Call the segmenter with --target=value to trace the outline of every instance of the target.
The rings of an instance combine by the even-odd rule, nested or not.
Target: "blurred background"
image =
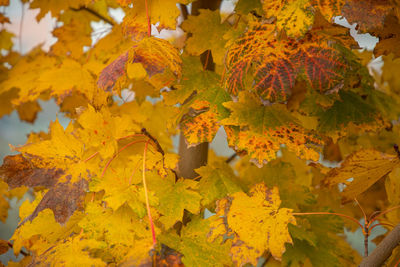
[[[35,18],[39,11],[38,9],[28,9],[29,4],[24,4],[17,0],[11,0],[9,6],[5,6],[0,7],[0,12],[6,15],[12,23],[1,26],[14,34],[13,43],[14,43],[13,50],[17,51],[21,53],[26,53],[36,46],[40,46],[43,50],[48,51],[51,45],[55,43],[57,39],[52,36],[51,32],[58,26],[54,18],[53,20],[49,13],[38,23]],[[39,101],[42,110],[33,124],[20,121],[16,110],[10,114],[0,118],[0,164],[2,164],[4,156],[15,153],[10,150],[9,144],[16,146],[25,144],[27,136],[30,132],[48,131],[49,123],[57,118],[64,127],[68,125],[69,119],[63,116],[54,100],[46,101]],[[23,199],[19,200],[14,198],[10,202],[11,207],[9,211],[6,223],[0,222],[0,239],[8,240],[12,235],[16,228],[19,222],[18,211],[19,205],[26,199],[30,197],[28,193]],[[349,25],[344,18],[336,17],[335,22],[351,29],[351,34],[358,42],[363,49],[372,50],[378,41],[378,39],[368,34],[358,34],[355,29],[356,25]],[[234,152],[227,145],[225,133],[221,128],[210,147],[219,155],[224,156],[231,156]],[[346,232],[349,243],[363,255],[363,236],[360,229],[353,233]],[[101,23],[92,23],[93,32],[92,41],[94,43],[108,32],[108,24]],[[154,26],[151,34],[161,38],[178,38],[184,33],[179,28],[175,31],[169,31],[165,30],[158,32]],[[223,0],[221,8],[221,13],[226,14],[233,12],[237,0]],[[112,9],[109,14],[119,23],[125,15],[121,9]],[[374,69],[379,72],[382,66],[382,60],[379,58],[370,61],[369,67]],[[10,250],[8,253],[0,256],[0,260],[4,265],[10,260],[17,260]],[[370,237],[370,241],[376,236],[382,234],[385,230],[377,228]],[[375,244],[370,242],[369,247],[371,251],[375,248]],[[125,100],[133,97],[126,93],[123,97]],[[178,144],[178,137],[174,141],[176,149]]]

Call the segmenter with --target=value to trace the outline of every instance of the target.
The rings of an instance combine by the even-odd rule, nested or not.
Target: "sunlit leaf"
[[[361,150],[352,154],[345,159],[340,168],[335,168],[329,172],[325,181],[325,185],[332,186],[341,183],[345,185],[342,195],[344,201],[351,201],[358,195],[365,191],[380,179],[388,174],[399,164],[399,160],[397,156],[383,153],[375,150]]]

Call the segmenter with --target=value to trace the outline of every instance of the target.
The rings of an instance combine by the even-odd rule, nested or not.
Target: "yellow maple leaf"
[[[90,46],[92,42],[91,35],[91,29],[87,30],[86,27],[82,27],[82,22],[74,19],[69,22],[69,23],[62,26],[63,27],[56,28],[53,32],[54,37],[58,38],[58,41],[51,47],[51,51],[55,54],[61,56],[69,56],[78,59],[83,53],[83,46]]]
[[[198,115],[194,117],[188,117],[181,122],[181,127],[184,135],[188,144],[188,147],[195,146],[203,142],[211,142],[214,138],[220,126],[220,125],[217,119],[217,115],[216,111],[209,110]]]
[[[328,173],[324,183],[329,186],[335,186],[340,183],[346,185],[342,193],[343,202],[351,201],[358,195],[365,191],[380,179],[392,171],[400,162],[399,158],[395,155],[386,154],[376,150],[370,149],[363,149],[365,150],[360,150],[350,155],[345,159],[340,168],[335,168]]]
[[[286,2],[282,8],[277,16],[277,24],[278,29],[284,29],[288,36],[295,37],[303,36],[311,27],[313,23],[314,17],[311,6],[309,0],[292,0]]]
[[[217,213],[218,219],[212,223],[212,230],[210,234],[210,239],[213,240],[217,237],[223,234],[233,234],[234,238],[231,250],[232,258],[239,266],[249,263],[256,265],[258,259],[267,249],[275,259],[280,260],[285,250],[285,243],[293,243],[288,230],[288,223],[296,224],[296,220],[292,214],[292,209],[280,208],[281,203],[278,188],[268,189],[264,183],[254,185],[248,195],[243,192],[238,192],[225,199],[220,200],[217,204]]]
[[[96,111],[90,104],[87,109],[81,114],[77,121],[81,125],[83,129],[79,130],[79,135],[84,142],[90,144],[90,146],[97,149],[103,158],[110,158],[115,154],[118,148],[117,140],[122,137],[134,132],[139,132],[140,130],[139,126],[133,123],[128,115],[118,116],[113,116],[107,108],[103,108],[99,111]]]
[[[205,9],[201,9],[199,16],[190,16],[182,25],[182,29],[193,34],[186,40],[186,46],[185,50],[189,53],[193,55],[199,55],[207,50],[211,50],[214,61],[218,64],[222,64],[224,59],[225,53],[225,48],[226,40],[222,36],[227,32],[229,28],[229,24],[225,23],[221,23],[221,19],[219,10],[213,11]],[[203,37],[207,36],[207,38]]]
[[[180,14],[180,11],[177,6],[177,3],[188,4],[191,0],[153,0],[147,1],[148,7],[148,14],[149,14],[151,23],[154,24],[159,23],[158,27],[159,29],[166,28],[175,29],[177,24],[177,19]],[[117,0],[122,6],[126,6],[132,4],[131,8],[128,11],[128,16],[129,23],[133,23],[145,25],[147,29],[146,5],[146,1],[128,0]]]

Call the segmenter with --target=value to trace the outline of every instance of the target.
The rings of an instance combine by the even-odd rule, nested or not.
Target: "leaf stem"
[[[369,229],[370,231],[377,226],[388,226],[393,227],[395,226],[389,223],[378,223],[374,225],[372,225]]]
[[[111,163],[119,154],[121,152],[132,145],[138,143],[145,142],[149,142],[145,140],[135,140],[137,141],[133,141],[129,143],[120,149],[106,164],[106,165],[103,170],[101,176],[102,177],[103,177],[106,171]]]
[[[153,244],[153,248],[154,248],[157,242],[156,243],[156,238],[153,220],[152,219],[150,208],[148,194],[146,180],[146,175],[145,177],[146,169],[146,154],[148,146],[150,140],[148,140],[145,144],[145,146],[143,154],[143,170],[142,168],[143,177],[142,175],[143,180],[143,184],[145,193],[146,207],[150,225],[152,233]]]
[[[85,163],[96,156],[99,152],[98,151],[96,152],[83,161]]]
[[[355,201],[359,207],[363,214],[364,218],[364,222],[367,223],[368,221],[367,216],[364,210],[356,198],[354,198]]]
[[[148,31],[147,33],[149,38],[151,35],[151,26],[149,13],[148,9],[148,5],[147,0],[145,0],[146,17],[147,19],[148,27]]]
[[[207,52],[205,62],[203,66],[203,70],[207,70],[206,69],[208,65],[209,58],[211,51],[212,50],[207,50]]]
[[[400,208],[400,205],[396,206],[395,206],[384,211],[376,213],[373,216],[372,215],[368,224],[368,228],[372,222],[373,222],[379,217],[383,215],[396,209]]]

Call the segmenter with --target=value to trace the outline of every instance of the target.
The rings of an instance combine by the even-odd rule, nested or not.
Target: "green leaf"
[[[242,91],[239,95],[239,102],[230,102],[224,103],[224,106],[231,111],[230,117],[222,120],[221,123],[226,125],[245,126],[249,126],[251,130],[261,134],[272,128],[289,125],[290,123],[297,124],[297,120],[289,113],[284,105],[276,104],[266,106],[262,105],[258,99],[251,94]]]
[[[371,105],[365,101],[358,95],[350,91],[345,91],[341,90],[339,94],[340,99],[334,102],[334,104],[320,115],[318,130],[325,133],[334,133],[342,131],[347,126],[351,123],[357,125],[371,124],[376,123],[376,119],[378,115],[377,110]]]
[[[150,191],[154,192],[155,196],[159,199],[159,203],[157,210],[165,216],[160,217],[160,220],[167,229],[173,226],[177,222],[182,220],[185,209],[194,214],[198,214],[200,211],[200,202],[201,198],[200,194],[196,192],[198,186],[198,182],[187,179],[179,179],[176,183],[173,174],[163,178],[156,174],[147,172],[149,188]]]
[[[241,187],[238,182],[232,171],[228,165],[222,166],[212,166],[206,165],[195,170],[201,177],[199,184],[199,193],[203,196],[202,203],[205,206],[215,203],[215,200],[225,197],[229,194],[241,191]]]
[[[224,59],[225,53],[225,45],[226,41],[222,37],[229,28],[229,24],[225,23],[221,23],[220,10],[212,11],[205,9],[201,9],[199,16],[189,16],[189,18],[183,22],[182,27],[183,30],[192,34],[186,42],[186,51],[193,55],[199,55],[207,50],[211,50],[214,62],[218,64],[222,64]]]
[[[212,243],[208,242],[207,239],[210,228],[211,218],[206,220],[198,218],[195,218],[182,229],[180,237],[174,233],[170,233],[160,236],[159,238],[162,243],[178,251],[183,254],[182,262],[187,266],[199,267],[210,266],[220,267],[227,266],[231,266],[232,264],[229,253],[231,245],[231,240],[226,240],[224,243],[222,237],[220,237]]]

